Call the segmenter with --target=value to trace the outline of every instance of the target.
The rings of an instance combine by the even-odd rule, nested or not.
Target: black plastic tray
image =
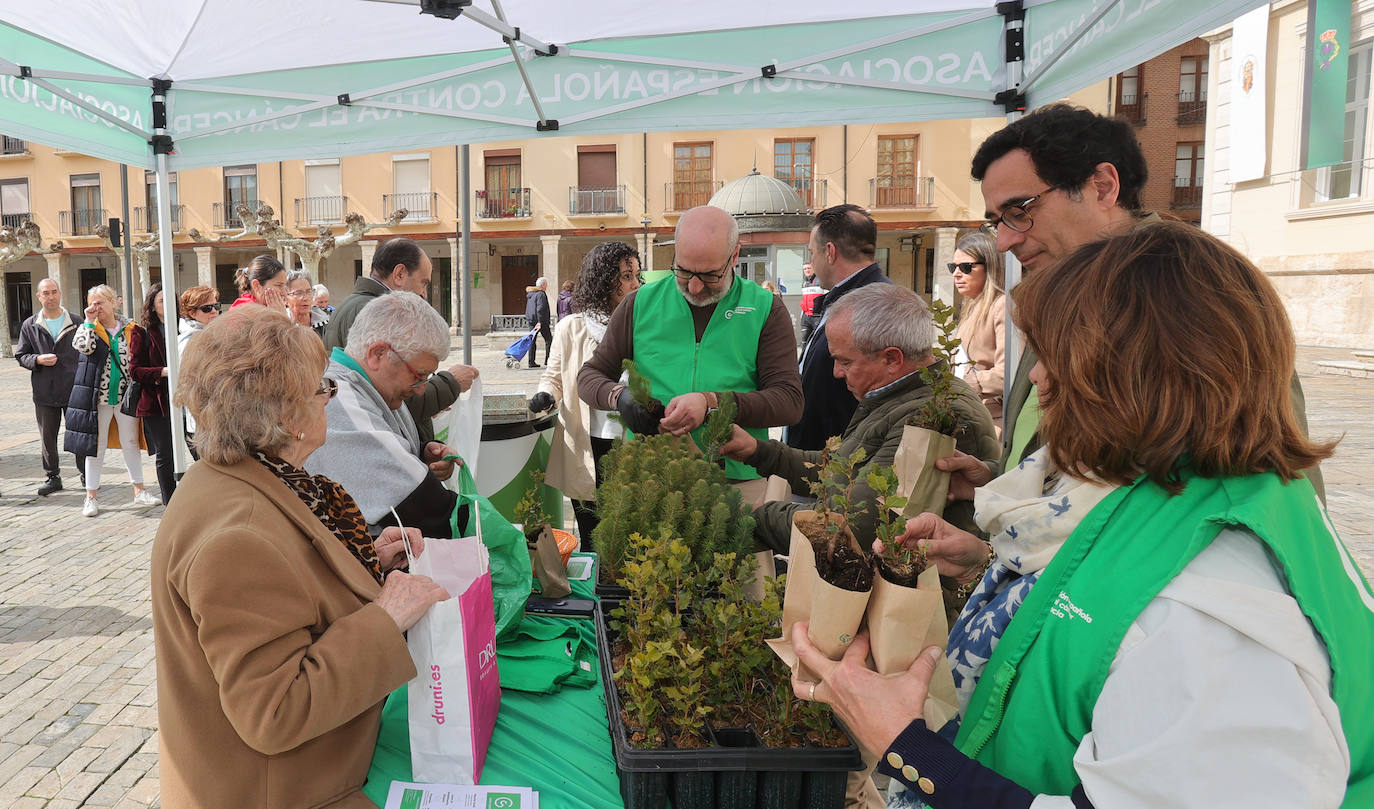
[[[856,744],[838,748],[768,748],[747,728],[707,728],[711,744],[702,749],[636,749],[629,746],[626,729],[620,719],[621,705],[611,669],[610,635],[602,608],[596,614],[598,648],[610,730],[625,809],[666,809],[670,798],[673,809],[842,809],[848,772],[863,769],[864,764]]]

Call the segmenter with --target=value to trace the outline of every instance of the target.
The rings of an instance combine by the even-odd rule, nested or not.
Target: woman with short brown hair
[[[154,542],[151,571],[157,670],[162,798],[165,805],[183,807],[370,806],[360,791],[373,755],[384,697],[416,674],[402,633],[447,592],[427,578],[404,573],[405,555],[400,528],[390,528],[373,541],[352,498],[331,480],[304,472],[305,458],[326,440],[325,405],[338,388],[324,377],[325,353],[319,338],[262,306],[243,306],[216,320],[187,348],[174,402],[190,409],[199,425],[195,441],[203,459],[187,472],[165,513]],[[418,530],[411,529],[411,545],[422,548]]]
[[[1374,741],[1363,724],[1374,711],[1374,594],[1336,537],[1303,470],[1330,456],[1334,443],[1311,442],[1298,427],[1289,396],[1295,345],[1282,302],[1265,276],[1235,250],[1191,226],[1158,223],[1088,246],[1027,278],[1015,291],[1015,320],[1041,359],[1030,375],[1039,388],[1045,447],[975,493],[977,519],[993,547],[927,513],[908,522],[903,542],[923,546],[942,574],[978,584],[950,634],[946,654],[958,699],[958,716],[942,729],[925,726],[923,702],[941,650],[931,646],[901,677],[883,678],[863,666],[869,643],[862,632],[838,664],[817,653],[801,623],[792,635],[802,662],[821,675],[815,683],[793,678],[797,695],[829,702],[866,748],[884,752],[879,768],[906,789],[887,805],[913,806],[915,796],[936,807],[1064,807],[1363,806],[1374,803]]]

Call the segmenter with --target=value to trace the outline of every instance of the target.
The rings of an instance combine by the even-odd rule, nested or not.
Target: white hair
[[[421,353],[429,353],[441,362],[448,356],[450,349],[450,338],[447,324],[435,309],[423,298],[413,293],[402,291],[393,291],[370,302],[361,309],[349,332],[345,353],[360,362],[370,346],[378,342],[387,344],[404,358],[409,359]]]
[[[328,295],[329,293],[327,286],[322,283],[318,283],[313,286],[312,291],[317,297],[321,295]]]
[[[546,289],[548,285],[548,281],[546,277],[539,277],[535,282],[535,286],[541,289]]]
[[[854,348],[870,357],[888,347],[899,348],[907,360],[919,359],[931,354],[934,338],[934,325],[928,308],[923,299],[914,292],[892,284],[877,283],[865,286],[843,296],[827,309],[828,319],[832,321],[845,314],[849,314],[849,328]]]

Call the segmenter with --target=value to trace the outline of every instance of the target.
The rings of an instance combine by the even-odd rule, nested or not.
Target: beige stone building
[[[470,146],[472,329],[482,333],[502,314],[523,314],[526,285],[544,274],[552,292],[574,277],[585,253],[599,241],[620,238],[646,254],[645,268],[667,269],[673,260],[672,233],[681,213],[753,171],[779,180],[797,193],[803,214],[847,201],[869,209],[879,224],[878,260],[896,282],[926,295],[953,296],[951,278],[945,270],[957,229],[981,222],[984,204],[967,168],[973,150],[1004,122],[1001,118],[871,125],[833,125],[777,130],[703,131],[541,138]],[[232,300],[234,270],[265,249],[261,238],[214,244],[190,238],[192,228],[211,238],[238,232],[234,205],[267,203],[285,227],[310,238],[321,225],[342,234],[342,217],[350,210],[378,223],[400,207],[410,213],[396,228],[379,228],[329,257],[320,272],[336,303],[368,267],[378,241],[402,234],[420,242],[435,264],[432,303],[454,325],[461,310],[453,278],[460,244],[460,148],[442,147],[411,152],[332,157],[182,171],[173,177],[172,205],[177,288],[203,283],[220,289],[222,301]],[[67,307],[80,310],[82,291],[99,282],[121,287],[120,259],[91,230],[122,212],[120,165],[6,137],[0,159],[0,213],[7,224],[33,218],[48,241],[63,239],[62,253],[29,257],[6,268],[6,287],[12,333],[33,307],[33,285],[47,275],[59,279]],[[744,233],[740,271],[798,294],[808,238],[805,228]],[[153,174],[129,170],[129,203],[135,241],[155,227]],[[1073,97],[1073,101],[1105,112],[1109,105],[1105,81]],[[150,276],[156,281],[164,271],[154,250]]]
[[[1241,250],[1269,275],[1283,296],[1300,344],[1374,349],[1374,116],[1370,116],[1371,58],[1374,51],[1374,0],[1352,1],[1345,125],[1345,162],[1329,168],[1301,169],[1303,66],[1310,41],[1305,0],[1270,3],[1265,54],[1264,131],[1234,123],[1232,61],[1246,57],[1237,54],[1231,26],[1209,34],[1212,90],[1208,100],[1206,178],[1201,225]],[[1237,143],[1261,136],[1265,137],[1265,167],[1259,179],[1232,182],[1231,167]]]

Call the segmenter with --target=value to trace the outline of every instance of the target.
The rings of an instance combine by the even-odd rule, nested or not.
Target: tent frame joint
[[[21,65],[19,68],[19,77],[26,79],[31,78],[33,71],[31,66]]]
[[[762,77],[771,79],[776,77],[777,71],[778,70],[776,64],[770,64],[760,67]]]
[[[150,81],[153,96],[165,96],[172,86],[173,82],[172,79],[152,77]]]
[[[542,132],[559,130],[559,121],[556,119],[547,119],[536,122],[536,131]]]
[[[351,106],[353,103],[349,93],[342,93],[337,95],[336,101],[339,106]]]
[[[1020,112],[1025,112],[1027,108],[1027,95],[1018,89],[1009,89],[998,93],[994,97],[994,103],[1001,104],[1007,113]]]
[[[155,155],[169,155],[174,154],[174,141],[170,135],[162,134],[154,134],[149,141]]]

